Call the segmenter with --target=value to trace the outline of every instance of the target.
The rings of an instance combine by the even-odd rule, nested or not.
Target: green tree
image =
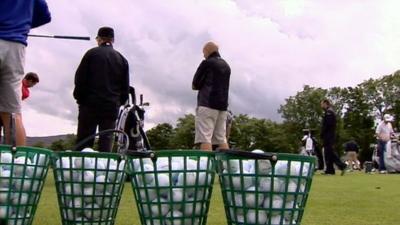
[[[43,141],[39,141],[35,143],[31,146],[41,148],[46,148],[46,145]]]
[[[187,114],[182,118],[178,118],[177,124],[175,130],[174,128],[174,133],[171,145],[171,147],[181,149],[192,149],[194,145],[195,125],[195,116],[192,114]]]
[[[167,123],[161,123],[163,124],[159,124],[146,132],[147,136],[151,141],[151,145],[152,149],[168,149],[172,148],[172,147],[171,143],[174,136],[174,131],[173,126]]]

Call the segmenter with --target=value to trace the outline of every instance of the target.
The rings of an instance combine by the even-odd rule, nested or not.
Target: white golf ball
[[[272,178],[268,177],[264,177],[260,179],[259,180],[259,190],[263,192],[271,192],[269,191],[277,192],[281,192],[283,187],[284,187],[283,183],[284,183],[281,179],[277,178],[270,179]],[[273,183],[272,181],[273,179]]]
[[[10,177],[11,175],[10,170],[8,170],[0,169],[0,187],[8,188],[10,183]]]
[[[183,192],[183,188],[173,188],[172,190],[172,194],[173,195],[169,194],[168,199],[170,202],[179,203],[183,201],[184,199]]]
[[[165,223],[167,225],[182,225],[183,218],[181,217],[183,216],[182,212],[175,210],[173,211],[171,211],[166,215],[165,220],[166,220]]]
[[[297,184],[295,182],[291,181],[290,181],[288,185],[287,191],[290,192],[297,192]]]
[[[209,164],[209,160],[208,157],[200,157],[200,168],[198,169],[203,170],[208,170],[208,169],[211,164],[211,160]]]
[[[171,184],[169,176],[166,174],[158,174],[156,179],[158,179],[155,181],[158,181],[158,186],[161,187],[167,187],[171,186]]]
[[[232,160],[227,161],[227,168],[228,172],[233,173],[235,173],[239,171],[240,166],[240,162],[239,160],[235,160],[231,159]]]
[[[29,195],[26,193],[14,193],[12,197],[12,203],[15,205],[25,205],[27,204],[29,199]]]
[[[93,172],[91,171],[84,171],[83,176],[83,181],[86,183],[93,183],[95,181],[95,177]]]
[[[95,203],[99,205],[99,206],[104,208],[105,207],[110,205],[111,201],[113,198],[113,196],[108,192],[104,193],[99,193],[104,196],[98,197],[95,198]]]
[[[168,202],[166,199],[162,198],[160,198],[160,203],[158,203],[158,199],[153,200],[153,203],[151,205],[151,212],[154,217],[165,216],[169,211],[169,206],[168,204],[164,204]],[[160,209],[159,207],[160,205]]]
[[[94,163],[94,159],[89,157],[76,157],[74,160],[74,168],[77,168],[82,169],[80,168],[89,169],[94,169],[95,167]]]
[[[17,157],[14,161],[14,165],[13,176],[16,177],[22,177],[25,169],[27,165],[30,165],[31,163],[30,159],[23,156],[19,157]],[[26,175],[27,175],[26,171],[25,174]]]
[[[25,178],[23,179],[14,179],[13,183],[14,187],[14,190],[19,191],[27,191],[31,189],[31,179],[30,181],[29,177],[25,176]]]
[[[255,210],[251,209],[247,212],[246,216],[247,222],[251,224],[265,224],[267,221],[267,215],[265,211],[263,211],[259,210],[258,212]]]
[[[99,152],[91,148],[87,147],[83,149],[82,148],[81,152],[89,152],[94,153]]]
[[[148,164],[144,164],[143,166],[144,178],[144,180],[142,180],[143,178],[140,174],[139,176],[139,180],[140,178],[141,183],[149,184],[153,182],[154,180],[154,167],[152,165]]]
[[[185,216],[193,216],[191,215],[199,216],[201,213],[202,207],[202,203],[198,201],[200,200],[198,198],[196,203],[194,200],[196,199],[190,197],[186,199],[186,203],[184,204],[184,208],[182,208],[182,211]]]
[[[0,163],[3,164],[10,164],[12,161],[12,154],[8,152],[4,152],[0,153]]]
[[[45,166],[46,162],[47,164],[46,155],[44,154],[35,154],[32,161],[33,164],[41,166]]]
[[[85,187],[83,190],[84,197],[85,196],[93,196],[95,193],[95,189],[94,191],[93,187]]]
[[[149,221],[151,220],[147,220],[146,225],[163,225],[163,224],[160,220],[154,219],[153,220]]]
[[[158,171],[165,171],[169,170],[169,162],[168,158],[162,157],[161,157],[157,159],[156,163],[156,167]]]
[[[92,204],[88,204],[83,208],[85,208],[84,213],[85,217],[90,220],[98,220],[100,217],[101,211],[99,206],[95,203],[90,203]]]
[[[282,218],[281,215],[273,215],[271,218],[271,224],[275,224],[273,225],[278,224],[288,224],[285,218]],[[281,222],[282,219],[282,223]]]
[[[10,196],[9,194],[9,190],[11,189],[7,188],[0,188],[0,204],[3,204],[7,202],[8,198]]]
[[[186,160],[186,171],[197,170],[197,161],[194,160],[189,158],[189,159]]]
[[[249,172],[243,171],[243,174],[237,173],[237,175],[233,175],[231,176],[232,180],[232,184],[234,188],[234,190],[245,190],[250,187],[253,186],[254,186],[254,180],[255,182],[254,176],[251,176],[251,174]],[[228,184],[230,184],[229,178],[227,178]],[[243,185],[242,187],[242,183],[243,181]]]
[[[276,209],[280,209],[282,208],[284,203],[283,198],[281,195],[273,195],[272,200],[269,197],[269,196],[266,197],[263,204],[263,207],[267,209],[271,208]]]
[[[10,225],[21,225],[25,224],[23,222],[22,216],[19,216],[15,214],[13,214],[8,218],[16,218],[14,219],[9,219],[7,224]]]
[[[107,179],[106,179],[105,175],[100,175],[95,178],[95,182],[96,182],[95,188],[97,192],[103,192],[107,183],[108,183]]]
[[[245,196],[246,206],[247,207],[254,208],[254,207],[262,205],[264,198],[263,194],[259,193],[256,193],[256,187],[254,186],[251,187],[246,190]]]
[[[287,175],[288,167],[288,163],[287,161],[279,160],[275,165],[274,171],[275,169],[275,175]]]
[[[3,219],[7,217],[7,207],[9,206],[0,206],[0,219]],[[11,210],[9,210],[9,213],[11,213]]]
[[[178,186],[186,186],[186,187],[190,186],[194,186],[196,183],[197,176],[195,172],[183,172],[185,173],[180,173],[178,176],[178,180],[176,184]]]
[[[152,201],[157,197],[157,193],[155,189],[149,188],[145,188],[147,189],[140,189],[139,194],[140,192],[141,199],[147,199],[145,200],[150,202]]]

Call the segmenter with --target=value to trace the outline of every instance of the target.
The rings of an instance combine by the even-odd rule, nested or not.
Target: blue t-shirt
[[[45,24],[51,21],[51,16],[47,4],[44,0],[0,0],[0,39],[17,42],[27,45],[27,35],[31,29]]]

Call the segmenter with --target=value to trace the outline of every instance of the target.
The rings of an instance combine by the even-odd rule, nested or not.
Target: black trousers
[[[96,129],[98,128],[99,132],[109,129],[114,129],[116,124],[116,119],[118,115],[118,108],[104,109],[100,109],[96,107],[93,107],[81,105],[79,107],[78,123],[77,136],[76,144],[80,143],[84,139],[96,133]],[[100,135],[98,145],[98,150],[102,152],[110,152],[112,148],[113,140],[113,134],[109,133],[111,134]],[[77,150],[81,150],[86,147],[94,148],[94,138],[85,143]]]
[[[346,164],[340,160],[340,159],[337,153],[334,151],[333,146],[333,141],[329,140],[324,140],[323,147],[324,145],[324,151],[326,167],[325,173],[330,174],[335,174],[334,164],[335,164],[339,167],[338,168],[342,170],[346,168]]]
[[[319,170],[323,170],[324,168],[324,160],[322,152],[319,146],[317,147],[316,145],[314,149],[316,157],[318,158],[318,162],[317,169]]]

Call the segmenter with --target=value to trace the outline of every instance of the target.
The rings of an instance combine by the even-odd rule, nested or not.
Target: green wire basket
[[[230,150],[218,152],[216,156],[217,166],[227,219],[228,225],[279,225],[283,224],[300,225],[309,193],[312,181],[312,177],[314,173],[315,159],[312,157],[289,154],[271,153],[265,153],[260,150],[253,152]]]
[[[196,150],[164,150],[155,152],[137,152],[128,154],[128,172],[131,176],[132,186],[142,225],[206,225],[207,218],[214,181],[215,173],[214,153]]]
[[[46,149],[31,147],[13,147],[4,145],[0,145],[0,224],[15,225],[31,225],[33,220],[48,171],[52,151]]]
[[[93,225],[97,224],[110,225],[114,224],[126,177],[125,167],[126,167],[125,161],[119,154],[113,153],[83,152],[56,152],[53,158],[53,170],[61,216],[63,225],[73,225],[78,224]]]

